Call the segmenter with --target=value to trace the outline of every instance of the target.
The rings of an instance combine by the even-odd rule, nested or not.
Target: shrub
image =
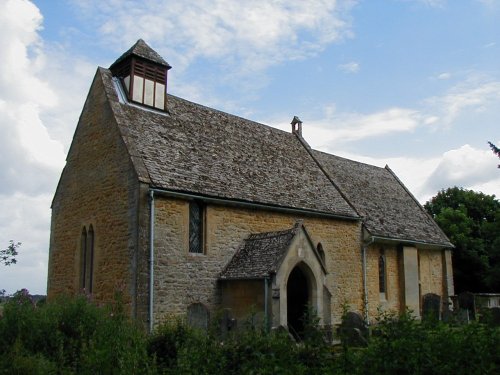
[[[16,294],[5,306],[2,319],[0,319],[0,352],[5,354],[0,357],[0,373],[35,373],[34,368],[39,368],[42,373],[51,373],[52,369],[57,369],[58,374],[87,373],[103,372],[109,374],[128,374],[141,367],[141,373],[147,373],[151,365],[145,349],[146,338],[140,329],[126,319],[123,314],[113,314],[113,310],[108,307],[100,308],[88,302],[84,296],[72,298],[63,298],[40,307],[36,307],[25,289]],[[30,371],[27,366],[34,366]]]
[[[477,323],[461,326],[452,326],[437,322],[419,322],[408,313],[399,316],[389,313],[382,314],[366,348],[355,348],[343,343],[342,350],[336,351],[326,342],[314,314],[309,314],[303,340],[297,344],[284,329],[270,332],[252,322],[240,329],[223,335],[214,327],[206,333],[189,327],[183,319],[170,319],[149,336],[127,318],[120,303],[105,307],[98,307],[88,302],[85,297],[65,298],[40,306],[34,304],[26,290],[18,292],[5,306],[4,315],[0,319],[0,374],[229,374],[419,374],[423,375],[432,374],[500,374],[500,329]]]
[[[318,319],[311,319],[306,325],[308,332],[302,343],[298,344],[293,341],[285,330],[277,330],[269,333],[264,327],[255,324],[254,319],[250,318],[240,329],[221,336],[220,331],[215,326],[207,333],[188,327],[184,321],[180,319],[169,320],[159,327],[151,338],[149,343],[148,352],[154,357],[160,373],[167,374],[310,374],[319,374],[330,373],[333,356],[329,345],[324,339],[324,333],[318,328]]]
[[[355,366],[357,374],[430,374],[434,375],[445,374],[496,374],[500,372],[500,355],[498,351],[500,344],[500,330],[477,323],[461,326],[450,326],[440,322],[425,324],[414,319],[410,313],[406,313],[398,317],[393,314],[384,314],[373,335],[367,348],[361,352],[357,359]]]

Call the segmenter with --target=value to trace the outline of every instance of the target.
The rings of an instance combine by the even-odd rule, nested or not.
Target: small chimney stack
[[[292,122],[291,121],[292,129],[292,133],[299,135],[301,138],[302,136],[302,122],[299,118],[298,116],[294,116]]]

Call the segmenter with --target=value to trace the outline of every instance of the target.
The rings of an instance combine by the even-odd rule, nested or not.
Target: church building
[[[150,329],[172,315],[185,315],[194,323],[202,326],[221,311],[238,325],[254,313],[271,327],[283,326],[298,334],[303,328],[302,318],[308,307],[316,312],[323,326],[339,324],[344,308],[357,312],[369,323],[376,319],[378,309],[400,311],[410,308],[419,317],[426,294],[439,295],[442,309],[447,309],[453,290],[451,255],[453,245],[389,167],[382,168],[357,162],[312,149],[302,136],[302,121],[293,115],[290,132],[283,131],[168,94],[168,72],[172,66],[140,39],[108,68],[98,67],[83,108],[52,204],[52,213],[48,281],[48,299],[65,294],[87,293],[98,303],[112,302],[117,291],[121,293],[129,314]]]

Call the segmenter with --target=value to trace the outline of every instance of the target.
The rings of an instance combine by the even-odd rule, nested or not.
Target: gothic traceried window
[[[201,203],[196,201],[192,201],[189,205],[189,253],[198,253],[202,254],[204,251],[203,240],[204,242],[204,208]]]

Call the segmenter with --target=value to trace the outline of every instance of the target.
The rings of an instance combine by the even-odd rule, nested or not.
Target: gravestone
[[[232,317],[231,310],[229,309],[223,309],[220,315],[218,320],[218,324],[220,329],[220,334],[222,338],[225,338],[228,334],[230,332],[237,329],[237,320]]]
[[[500,327],[500,307],[493,307],[489,309],[491,314],[491,323],[493,326]]]
[[[346,344],[350,346],[367,346],[367,343],[369,332],[368,328],[362,317],[358,313],[354,312],[349,312],[344,315],[341,324],[338,331],[341,341]]]
[[[480,320],[480,322],[490,325],[494,327],[500,327],[500,307],[493,307],[491,308],[487,308],[481,309]]]
[[[454,313],[456,322],[460,324],[468,324],[470,321],[470,315],[469,310],[460,308]]]
[[[441,304],[441,298],[439,295],[432,293],[428,293],[423,296],[423,302],[422,311],[423,319],[426,320],[436,321],[440,320]]]
[[[209,318],[209,312],[207,308],[201,303],[194,303],[188,306],[187,317],[188,325],[192,327],[197,328],[206,332],[208,330]]]
[[[459,308],[464,309],[468,311],[469,320],[475,320],[476,316],[475,315],[476,310],[474,294],[469,292],[464,292],[460,294],[459,293],[458,300]]]

